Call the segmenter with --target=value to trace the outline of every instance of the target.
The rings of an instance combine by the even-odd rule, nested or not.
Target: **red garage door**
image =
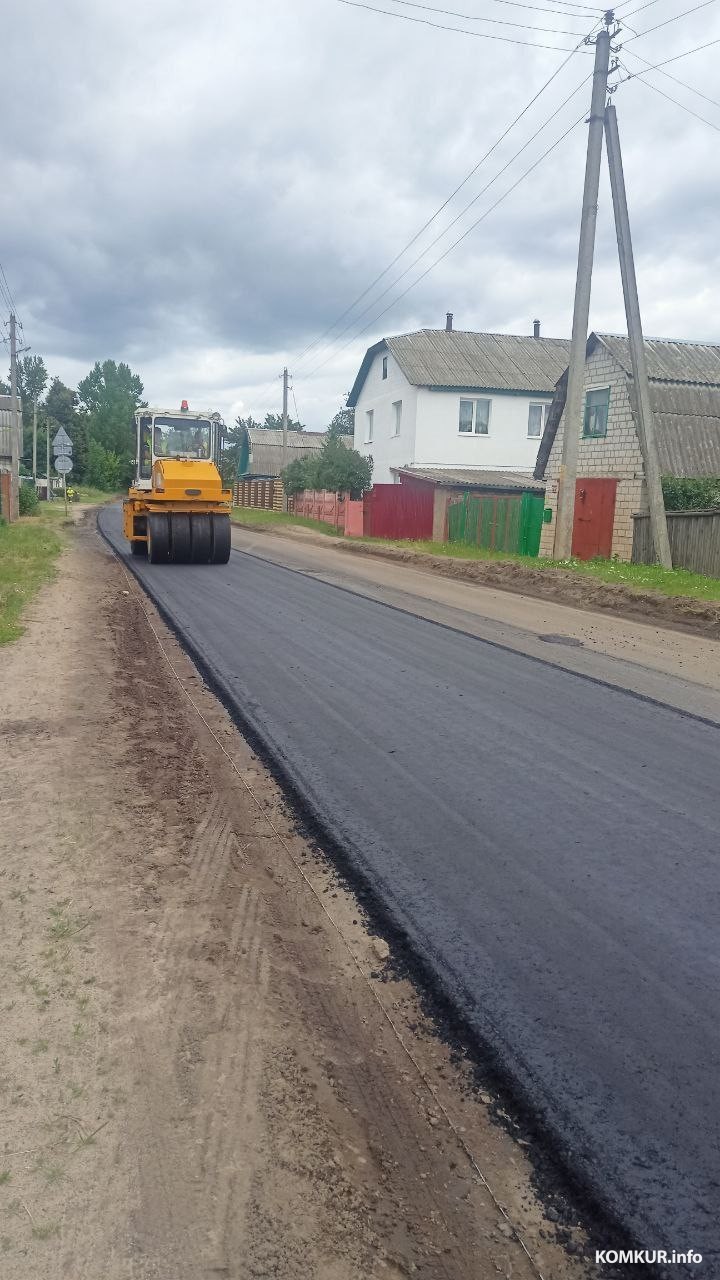
[[[576,488],[572,551],[573,556],[585,560],[596,557],[611,558],[617,480],[608,478],[577,479]]]

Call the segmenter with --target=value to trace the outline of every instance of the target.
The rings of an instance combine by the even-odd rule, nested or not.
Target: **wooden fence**
[[[707,576],[720,578],[720,508],[710,510],[667,512],[668,534],[674,568],[682,568]],[[632,557],[634,563],[656,563],[648,514],[634,514],[633,519],[634,523]]]
[[[468,492],[450,504],[448,511],[448,540],[500,552],[507,552],[533,556],[538,556],[543,517],[544,496],[531,493],[504,496],[500,495],[475,496]]]
[[[241,507],[281,511],[285,510],[284,501],[284,492],[281,481],[277,479],[262,479],[258,480],[244,480],[236,482],[233,488],[233,505]],[[292,510],[290,503],[287,509]]]

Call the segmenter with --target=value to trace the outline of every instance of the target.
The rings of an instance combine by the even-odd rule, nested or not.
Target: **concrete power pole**
[[[637,403],[637,423],[647,486],[652,537],[657,558],[662,567],[672,569],[672,561],[662,489],[660,468],[650,396],[638,294],[616,110],[614,106],[610,105],[605,110],[605,131],[618,249],[632,367]]]
[[[19,420],[17,390],[17,352],[16,319],[15,315],[11,313],[10,318],[11,382],[12,412],[11,443],[11,477],[10,520],[16,520],[19,515],[19,470],[21,429]]]
[[[37,479],[37,395],[33,399],[33,445],[32,462],[33,480],[36,485]]]
[[[288,464],[288,370],[284,367],[283,374],[283,400],[282,423],[282,470],[284,471]],[[284,495],[283,502],[283,508],[287,510],[287,499]]]
[[[554,546],[555,559],[568,559],[571,554],[579,441],[584,386],[585,362],[595,238],[604,117],[609,67],[610,33],[606,30],[597,34],[583,199],[567,391]],[[605,21],[612,20],[609,13]]]

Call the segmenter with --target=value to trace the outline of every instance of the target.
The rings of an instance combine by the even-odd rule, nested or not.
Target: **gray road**
[[[720,1221],[720,947],[719,728],[526,654],[459,632],[236,550],[225,568],[133,564],[148,590],[194,647],[200,649],[220,688],[262,739],[315,813],[369,877],[452,996],[556,1137],[569,1163],[647,1247],[697,1248],[707,1256],[702,1275],[718,1274]],[[102,529],[124,556],[119,513],[112,508],[101,515]]]

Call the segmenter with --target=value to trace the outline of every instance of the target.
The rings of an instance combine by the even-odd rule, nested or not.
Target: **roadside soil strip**
[[[409,1276],[456,1280],[495,1276],[564,1280],[596,1274],[578,1255],[585,1237],[562,1207],[544,1216],[526,1147],[512,1138],[473,1086],[470,1067],[436,1035],[410,982],[392,976],[385,942],[371,934],[356,900],[299,830],[280,790],[154,611],[88,522],[76,529],[55,581],[33,604],[26,636],[5,652],[0,900],[3,1034],[0,1064],[0,1269],[4,1280],[203,1280],[207,1277],[360,1280]]]

